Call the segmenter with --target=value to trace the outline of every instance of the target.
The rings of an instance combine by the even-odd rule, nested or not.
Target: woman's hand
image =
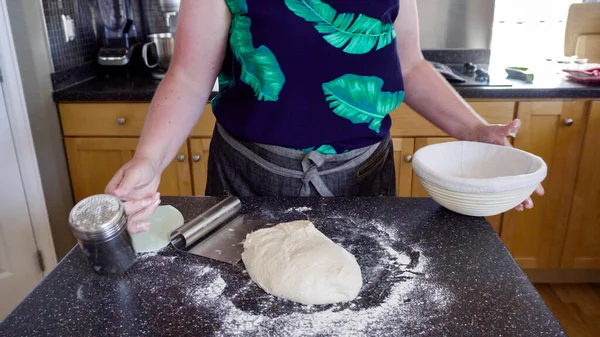
[[[521,125],[521,123],[517,118],[510,123],[505,125],[482,125],[473,132],[471,139],[475,141],[499,145],[512,146],[507,137],[515,137]],[[530,197],[514,209],[522,212],[525,208],[530,209],[534,206],[532,199]],[[545,193],[542,185],[541,184],[536,188],[535,193],[541,196]]]
[[[125,211],[128,216],[128,230],[133,233],[150,230],[150,224],[146,221],[154,212],[160,203],[160,196],[157,191],[160,181],[160,172],[152,165],[151,161],[147,159],[135,157],[118,170],[105,189],[105,193],[116,196],[124,202]]]

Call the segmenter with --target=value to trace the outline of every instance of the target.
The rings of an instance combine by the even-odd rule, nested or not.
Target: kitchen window
[[[583,1],[565,0],[496,0],[491,46],[492,54],[490,62],[507,66],[520,66],[542,61],[550,58],[555,60],[564,56],[564,36],[569,7],[572,3],[579,3]]]

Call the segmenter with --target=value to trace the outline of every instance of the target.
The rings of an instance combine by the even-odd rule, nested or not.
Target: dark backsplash
[[[166,24],[166,19],[160,9],[158,4],[158,0],[139,0],[140,2],[141,11],[144,13],[144,17],[147,21],[144,25],[145,32],[144,36],[147,36],[149,34],[168,32],[169,30]]]
[[[103,42],[104,30],[97,0],[42,0],[54,69],[52,76],[52,82],[55,90],[59,90],[94,77],[99,73],[96,58],[99,49]],[[136,28],[137,37],[140,42],[145,42],[147,34],[167,32],[166,20],[158,5],[158,0],[131,0],[133,17]],[[460,63],[468,61],[475,63],[489,63],[489,50],[458,49],[454,50],[442,49],[440,50],[425,50],[424,53],[427,60],[445,63]],[[62,14],[68,15],[75,20],[76,36],[75,40],[69,42],[65,41],[61,18]]]
[[[97,29],[92,12],[92,4],[96,2],[92,0],[43,0],[43,4],[52,58],[55,72],[60,72],[75,66],[79,66],[94,60],[96,50],[98,43]],[[75,40],[66,43],[61,20],[61,14],[68,15],[75,20],[76,36]]]
[[[59,90],[69,86],[86,80],[95,76],[97,66],[96,57],[99,49],[102,45],[104,36],[103,25],[98,5],[98,0],[42,0],[50,48],[54,69],[52,76],[52,82],[55,90]],[[158,6],[158,0],[131,0],[133,20],[136,27],[138,40],[144,43],[146,35],[167,31],[165,19]],[[61,21],[61,14],[68,15],[74,20],[76,36],[73,41],[66,42]]]

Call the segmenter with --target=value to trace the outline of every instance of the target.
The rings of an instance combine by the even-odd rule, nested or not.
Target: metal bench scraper
[[[171,244],[177,249],[188,253],[235,265],[240,261],[243,250],[243,241],[248,233],[265,226],[266,222],[256,218],[252,218],[248,215],[240,214],[241,202],[237,197],[229,196],[192,220],[173,231],[170,235]]]

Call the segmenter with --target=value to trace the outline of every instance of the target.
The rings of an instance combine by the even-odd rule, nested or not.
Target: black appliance
[[[469,62],[460,65],[454,64],[448,65],[436,62],[430,62],[439,73],[454,87],[510,87],[513,85],[504,79],[491,81],[493,80],[485,67]]]
[[[136,28],[133,22],[131,8],[131,0],[98,0],[98,4],[104,27],[104,39],[103,44],[98,53],[97,60],[99,65],[115,67],[120,67],[129,65],[134,57],[134,54],[140,45],[137,39],[137,35]]]

